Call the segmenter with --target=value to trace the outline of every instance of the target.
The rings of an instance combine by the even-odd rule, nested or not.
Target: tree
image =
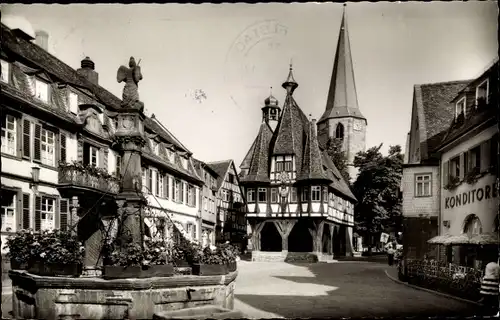
[[[327,143],[326,150],[331,159],[339,171],[346,181],[348,183],[350,183],[350,177],[347,168],[348,165],[347,160],[345,153],[342,149],[343,142],[342,139],[334,138],[330,138]]]
[[[389,228],[397,232],[401,229],[401,200],[399,196],[399,191],[402,174],[403,157],[400,145],[390,146],[388,156],[383,156],[380,151],[382,144],[371,148],[364,152],[359,152],[355,157],[354,162],[354,166],[360,170],[357,178],[353,185],[353,191],[358,201],[355,207],[355,228],[357,233],[367,237],[369,249],[374,245],[371,241],[372,236],[384,231]]]

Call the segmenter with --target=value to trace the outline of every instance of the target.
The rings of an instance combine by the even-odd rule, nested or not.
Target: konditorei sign
[[[463,193],[448,197],[445,198],[445,209],[448,209],[461,206],[466,205],[470,203],[479,202],[492,198],[496,198],[498,193],[495,182],[493,184],[473,189],[467,192],[463,192]]]

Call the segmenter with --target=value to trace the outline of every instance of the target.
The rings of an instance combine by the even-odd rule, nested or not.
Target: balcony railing
[[[58,177],[59,184],[64,184],[95,189],[105,193],[116,194],[120,192],[120,185],[118,179],[115,178],[97,168],[88,167],[80,164],[71,165],[65,164],[59,165],[59,179]]]

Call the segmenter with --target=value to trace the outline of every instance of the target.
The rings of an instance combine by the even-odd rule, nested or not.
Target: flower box
[[[228,272],[235,272],[237,269],[237,262],[235,261],[231,262],[228,262],[226,265]]]
[[[185,260],[176,260],[172,263],[177,267],[188,267],[191,265]]]
[[[130,266],[126,267],[122,266],[104,266],[102,275],[104,279],[117,279],[136,278],[140,278],[142,275],[142,267],[140,266]]]
[[[81,275],[83,270],[83,266],[81,264],[73,263],[68,264],[52,263],[37,261],[32,264],[28,269],[29,272],[35,274],[43,276],[52,276],[73,277],[77,277]]]
[[[141,277],[143,278],[158,277],[169,277],[173,276],[174,272],[174,269],[172,264],[167,264],[163,265],[154,265],[144,266],[142,269]]]
[[[218,275],[224,275],[228,273],[227,267],[226,264],[193,264],[192,269],[192,274],[195,275],[205,276]]]
[[[12,258],[11,257],[10,262],[11,270],[27,270],[28,268],[28,264],[25,262],[20,262]]]

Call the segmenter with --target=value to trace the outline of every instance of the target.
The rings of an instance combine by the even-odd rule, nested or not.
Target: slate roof
[[[414,101],[417,113],[420,132],[420,140],[421,160],[427,159],[429,155],[441,142],[447,129],[454,118],[455,112],[455,105],[450,102],[456,94],[468,84],[471,80],[464,80],[460,81],[455,81],[416,85],[414,87]]]
[[[267,123],[263,121],[256,139],[254,143],[253,151],[251,157],[248,173],[240,178],[242,182],[270,182],[269,175],[269,167],[270,145],[271,139],[273,134]]]
[[[333,68],[331,81],[326,104],[326,110],[318,122],[319,123],[331,118],[352,117],[366,120],[359,109],[357,96],[352,59],[346,20],[344,11],[342,18]]]
[[[31,67],[37,67],[42,69],[48,73],[54,81],[69,84],[78,88],[87,89],[93,96],[107,107],[115,111],[121,108],[121,100],[101,86],[93,84],[85,78],[81,76],[71,67],[51,54],[35,44],[15,36],[7,26],[1,23],[1,34],[2,50],[14,53],[18,60]],[[189,152],[186,148],[179,143],[172,135],[159,126],[148,117],[145,121],[146,128],[157,133],[165,140],[173,144],[181,151]]]
[[[222,160],[224,161],[211,162],[207,164],[217,175],[217,189],[220,189],[224,181],[227,172],[232,163],[232,160]]]
[[[321,151],[321,158],[323,165],[327,168],[326,173],[329,178],[332,182],[330,185],[333,189],[345,196],[349,198],[355,202],[358,202],[347,183],[341,174],[338,170],[326,151]]]
[[[213,177],[217,178],[219,175],[206,163],[193,157],[192,159],[194,167],[200,177],[204,178],[204,174],[203,170],[205,170],[209,172]]]
[[[303,160],[302,169],[300,173],[297,178],[297,181],[308,180],[328,180],[333,181],[327,175],[323,168],[323,164],[317,138],[316,131],[315,129],[316,125],[315,121],[308,124],[308,135],[306,140],[306,144],[304,150],[304,155]]]

